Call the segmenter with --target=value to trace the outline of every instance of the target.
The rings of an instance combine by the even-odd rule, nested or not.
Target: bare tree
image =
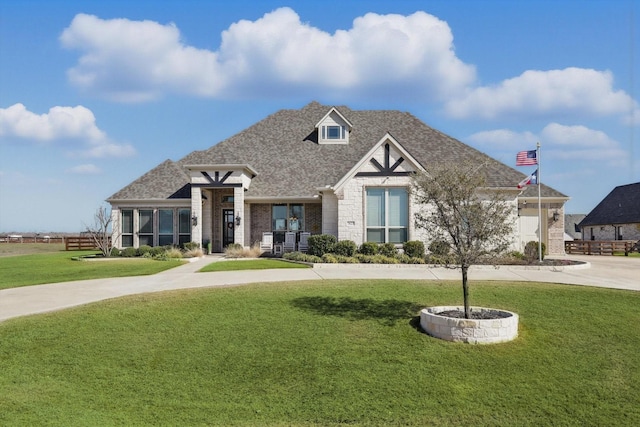
[[[105,206],[101,206],[96,211],[94,215],[94,222],[92,227],[86,226],[86,232],[93,240],[97,248],[100,250],[104,257],[109,257],[113,246],[111,228],[112,218],[110,213]]]
[[[507,201],[506,195],[502,192],[486,187],[486,165],[463,164],[437,165],[429,169],[428,173],[419,173],[414,177],[413,194],[416,201],[423,206],[415,217],[416,227],[425,229],[432,240],[445,241],[451,247],[454,267],[461,268],[465,318],[470,318],[471,314],[469,303],[468,274],[469,267],[480,262],[494,259],[507,250],[511,242],[513,224],[510,218],[513,213],[513,207]]]

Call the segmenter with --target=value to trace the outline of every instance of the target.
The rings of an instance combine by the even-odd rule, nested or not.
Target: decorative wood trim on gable
[[[390,144],[386,143],[384,147],[385,152],[384,157],[384,165],[382,165],[375,159],[371,157],[370,162],[377,170],[377,172],[360,172],[356,173],[355,177],[368,177],[391,176],[407,176],[413,173],[406,171],[395,172],[396,169],[403,163],[405,159],[401,157],[392,165],[390,165]]]
[[[219,188],[228,187],[226,188],[242,187],[242,183],[225,183],[226,180],[231,176],[233,172],[231,171],[226,172],[224,176],[220,178],[220,171],[215,171],[213,179],[207,171],[201,171],[201,173],[206,179],[209,182],[205,184],[192,184],[192,186],[199,187],[215,188]]]

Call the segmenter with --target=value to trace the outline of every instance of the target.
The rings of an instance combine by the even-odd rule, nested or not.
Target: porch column
[[[202,209],[202,193],[201,188],[192,186],[191,191],[191,214],[192,220],[191,225],[191,241],[202,245],[202,226],[203,222]]]
[[[239,245],[245,246],[244,241],[244,225],[246,220],[245,216],[244,205],[244,187],[234,187],[234,218],[241,218],[239,225],[236,221],[234,232],[234,243],[241,244]]]

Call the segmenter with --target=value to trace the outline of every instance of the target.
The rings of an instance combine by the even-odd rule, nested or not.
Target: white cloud
[[[478,132],[465,139],[470,142],[482,146],[487,149],[513,153],[514,157],[517,151],[535,148],[536,142],[542,142],[543,158],[557,160],[590,161],[598,161],[605,162],[610,165],[624,165],[628,157],[628,153],[621,147],[619,142],[613,139],[603,132],[578,125],[569,126],[556,123],[550,123],[537,133],[527,131],[523,132],[518,132],[506,129],[501,129]]]
[[[458,93],[475,80],[475,69],[455,56],[452,33],[446,22],[424,12],[417,12],[409,16],[368,14],[354,20],[352,28],[331,34],[301,22],[299,16],[291,8],[280,8],[255,21],[240,20],[222,33],[220,49],[215,52],[186,45],[174,24],[163,25],[150,21],[133,21],[125,19],[104,20],[95,16],[78,14],[60,36],[63,46],[83,52],[77,65],[68,72],[70,81],[76,86],[118,101],[144,101],[158,98],[167,92],[209,97],[240,96],[280,93],[284,86],[289,92],[346,91],[362,93],[398,90],[397,96],[425,96],[440,100]]]
[[[522,132],[518,132],[507,129],[495,129],[497,130],[482,131],[469,136],[466,140],[473,143],[490,148],[504,150],[514,149],[520,146],[528,146],[535,145],[538,139],[537,139],[536,135],[528,131]]]
[[[23,104],[17,103],[5,109],[0,108],[0,137],[10,136],[41,141],[50,141],[65,138],[83,138],[91,140],[100,140],[105,138],[105,133],[96,127],[94,115],[90,110],[82,106],[70,107],[62,107],[58,106],[50,108],[49,112],[41,115],[28,111]]]
[[[92,175],[101,174],[102,170],[98,167],[93,164],[84,164],[73,167],[67,170],[67,172],[73,174],[88,175]]]
[[[56,106],[49,109],[48,113],[38,114],[31,112],[21,102],[6,108],[0,108],[0,141],[16,138],[47,143],[55,141],[71,140],[85,146],[76,151],[80,155],[88,157],[120,157],[133,155],[136,151],[130,144],[118,144],[110,141],[105,132],[97,128],[95,117],[92,111],[82,106],[71,107],[61,106]]]
[[[549,156],[558,159],[599,161],[618,164],[624,164],[628,157],[628,153],[620,147],[620,144],[601,131],[588,128],[584,126],[568,126],[555,123],[551,123],[544,128],[541,132],[541,140],[550,145]]]
[[[446,104],[447,113],[456,118],[478,117],[492,119],[508,116],[528,115],[532,116],[565,115],[569,113],[585,113],[593,116],[622,115],[629,112],[629,105],[636,105],[631,97],[623,91],[613,89],[613,76],[609,71],[575,68],[571,67],[561,70],[539,71],[527,71],[517,77],[506,80],[495,86],[479,87],[469,91],[464,97],[453,99]]]

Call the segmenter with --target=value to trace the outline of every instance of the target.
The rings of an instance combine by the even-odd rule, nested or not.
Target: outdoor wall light
[[[193,227],[194,226],[197,226],[198,222],[198,218],[196,214],[194,213],[191,218],[192,222]]]
[[[555,212],[554,210],[553,217],[553,221],[556,222],[558,221],[560,216],[557,210]]]
[[[239,214],[239,212],[237,212],[237,214],[235,218],[236,225],[239,226],[240,226],[241,222],[241,218]]]

